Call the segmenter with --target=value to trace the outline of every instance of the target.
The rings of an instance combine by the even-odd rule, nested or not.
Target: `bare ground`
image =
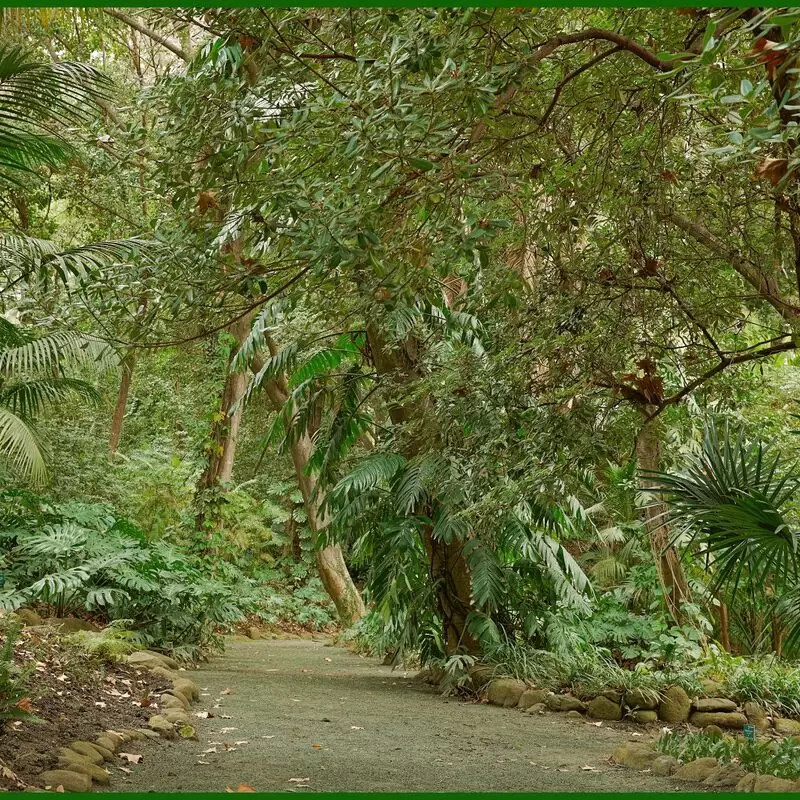
[[[678,791],[683,787],[674,781],[613,766],[607,760],[617,746],[632,737],[632,728],[570,720],[559,714],[539,716],[441,697],[429,688],[412,681],[410,675],[317,640],[231,641],[225,655],[190,676],[204,689],[196,711],[210,711],[215,717],[197,720],[198,742],[146,743],[138,750],[145,758],[129,775],[117,773],[112,791],[222,791],[245,784],[259,791],[600,791]]]

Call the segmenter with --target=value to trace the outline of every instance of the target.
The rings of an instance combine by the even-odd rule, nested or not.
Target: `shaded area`
[[[606,761],[618,744],[631,738],[629,731],[568,720],[561,715],[536,716],[444,698],[410,679],[410,675],[319,641],[232,641],[225,655],[191,676],[208,693],[196,708],[231,718],[199,719],[197,727],[199,742],[144,744],[144,763],[135,767],[132,774],[114,780],[116,791],[221,791],[245,783],[260,791],[675,791],[674,781],[611,766]]]

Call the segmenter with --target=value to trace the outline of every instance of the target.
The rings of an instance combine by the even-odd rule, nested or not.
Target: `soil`
[[[645,741],[658,735],[658,730],[582,720],[573,721],[558,713],[539,716],[442,697],[429,687],[412,680],[412,675],[318,640],[231,640],[225,655],[189,675],[201,688],[201,699],[192,711],[209,718],[196,717],[198,742],[136,742],[144,762],[113,779],[111,791],[236,791],[243,783],[259,792],[389,791],[679,791],[688,787],[671,780],[610,765],[609,756],[625,740]]]
[[[41,771],[54,768],[57,762],[57,749],[75,740],[93,740],[105,729],[145,727],[149,716],[147,706],[149,693],[167,682],[148,674],[139,674],[126,665],[111,663],[89,655],[78,648],[65,645],[57,634],[41,629],[25,628],[14,645],[14,664],[21,668],[30,670],[26,683],[28,707],[42,722],[12,721],[0,725],[0,766],[9,769],[16,777],[9,777],[0,768],[0,790],[42,785],[37,776]]]

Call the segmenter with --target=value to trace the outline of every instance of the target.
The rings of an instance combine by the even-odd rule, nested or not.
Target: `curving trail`
[[[132,774],[116,773],[113,791],[221,791],[245,783],[259,791],[327,792],[331,791],[678,791],[681,786],[672,780],[610,766],[606,760],[617,746],[630,738],[630,731],[568,720],[561,715],[532,716],[516,711],[459,702],[412,681],[409,675],[319,641],[299,640],[230,641],[226,654],[190,675],[206,694],[193,710],[228,716],[197,720],[198,742],[146,743],[136,751],[144,754],[144,763],[132,767]]]

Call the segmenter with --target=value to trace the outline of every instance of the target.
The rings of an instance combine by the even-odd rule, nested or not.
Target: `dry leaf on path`
[[[287,782],[301,783],[308,782],[312,779],[308,778],[291,778],[287,780],[289,781]]]
[[[121,766],[117,768],[123,772],[130,774],[132,774],[132,770],[131,769],[126,767]]]
[[[118,757],[126,759],[130,763],[138,764],[142,762],[143,756],[139,754],[135,754],[120,752]]]
[[[240,784],[237,788],[236,792],[256,792],[256,790],[252,787],[247,784]]]
[[[207,719],[208,718],[213,718],[214,716],[211,712],[205,711],[201,711],[199,712],[195,712],[195,716],[199,718]]]
[[[597,768],[588,765],[584,765],[582,768],[583,771],[587,771],[598,772]]]
[[[359,726],[350,726],[350,729],[353,730],[364,730],[364,728]]]
[[[204,755],[205,754],[216,753],[218,752],[215,746],[202,751]]]
[[[248,740],[238,740],[240,741],[235,741],[234,744],[238,746],[246,744],[250,744]]]
[[[221,695],[231,695],[233,690],[230,688],[225,688],[221,693]]]
[[[324,661],[328,663],[332,663],[332,659],[330,657],[326,657],[325,656]]]

